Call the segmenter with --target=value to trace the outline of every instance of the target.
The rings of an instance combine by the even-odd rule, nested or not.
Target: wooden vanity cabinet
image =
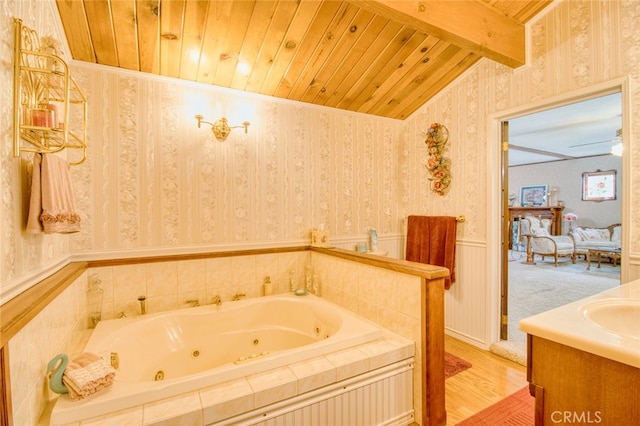
[[[531,393],[535,398],[535,425],[586,424],[616,426],[637,424],[640,414],[640,368],[635,367],[535,336],[528,335],[528,348],[527,375]]]

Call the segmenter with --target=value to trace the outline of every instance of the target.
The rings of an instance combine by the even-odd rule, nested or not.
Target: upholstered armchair
[[[527,263],[533,263],[536,254],[540,256],[542,261],[544,261],[545,256],[553,256],[554,260],[554,265],[558,267],[558,257],[571,257],[572,263],[576,263],[574,240],[568,236],[551,236],[546,223],[533,216],[526,216],[521,223],[522,234],[527,237]]]

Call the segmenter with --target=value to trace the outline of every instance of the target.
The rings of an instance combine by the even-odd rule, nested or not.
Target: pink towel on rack
[[[81,219],[76,210],[68,163],[64,160],[52,154],[37,154],[34,157],[30,204],[26,232],[33,233],[43,232],[47,233],[71,233],[79,231]]]
[[[407,227],[406,256],[406,260],[419,262],[448,268],[450,272],[450,276],[445,279],[445,289],[449,289],[451,284],[455,282],[455,251],[456,243],[457,221],[455,217],[445,216],[409,216]]]

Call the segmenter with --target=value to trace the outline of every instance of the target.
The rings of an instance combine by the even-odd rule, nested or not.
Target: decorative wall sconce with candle
[[[229,126],[228,121],[224,116],[216,121],[215,122],[205,121],[203,115],[198,114],[194,116],[197,120],[198,128],[200,128],[202,123],[211,125],[212,134],[213,133],[217,140],[222,142],[226,140],[232,129],[237,128],[243,128],[246,135],[248,132],[248,127],[251,123],[247,121],[243,121],[242,125],[234,126]]]

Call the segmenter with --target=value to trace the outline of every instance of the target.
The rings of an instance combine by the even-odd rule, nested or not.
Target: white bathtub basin
[[[581,310],[585,318],[612,333],[636,339],[640,339],[640,299],[629,299],[611,298],[613,299],[600,300],[587,303],[582,306]]]
[[[51,424],[68,424],[95,416],[116,412],[162,399],[173,397],[326,355],[379,339],[384,334],[381,327],[325,299],[310,295],[299,297],[288,293],[224,303],[219,307],[210,305],[134,317],[104,321],[98,324],[84,350],[110,360],[110,353],[118,353],[119,365],[112,387],[81,401],[71,401],[66,395],[59,398],[51,414]]]

